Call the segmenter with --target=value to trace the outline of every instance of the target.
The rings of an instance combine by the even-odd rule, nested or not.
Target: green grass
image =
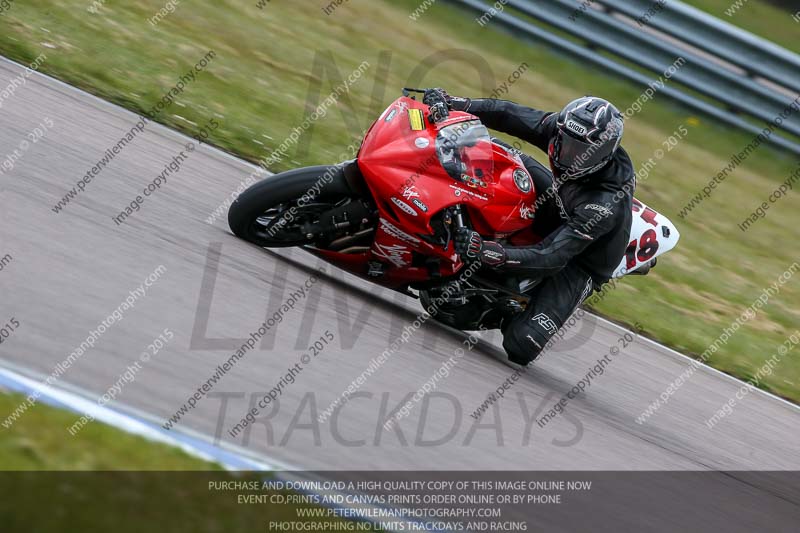
[[[197,459],[174,447],[149,441],[139,436],[131,435],[101,423],[93,422],[88,424],[73,437],[66,431],[79,417],[74,413],[58,409],[38,402],[23,414],[10,429],[0,427],[0,471],[50,471],[73,470],[85,471],[108,470],[161,470],[174,471],[197,470],[222,470],[219,465]],[[0,412],[4,417],[23,403],[25,397],[18,394],[4,394],[0,391]]]
[[[546,109],[557,109],[570,99],[588,93],[606,96],[624,109],[638,98],[643,89],[576,63],[544,47],[525,44],[490,28],[480,28],[471,17],[443,3],[436,3],[415,23],[407,17],[420,3],[416,0],[354,2],[342,4],[330,17],[323,14],[318,3],[272,2],[262,11],[251,2],[183,3],[154,29],[145,22],[164,4],[159,0],[125,2],[110,0],[98,15],[87,14],[85,0],[41,0],[36,7],[20,2],[0,20],[0,52],[26,63],[45,51],[43,71],[131,109],[147,109],[211,48],[218,57],[158,120],[190,133],[213,117],[221,124],[210,138],[216,145],[254,161],[270,154],[304,119],[307,93],[317,89],[323,98],[335,87],[328,73],[313,69],[315,59],[329,53],[344,77],[365,60],[371,64],[363,79],[300,139],[308,144],[308,151],[295,151],[271,169],[334,162],[405,84],[447,87],[453,95],[485,96],[524,61],[531,67],[512,88],[508,98]],[[622,322],[640,321],[649,335],[688,354],[701,354],[758,295],[794,262],[798,207],[795,192],[778,204],[746,234],[736,227],[797,165],[797,159],[767,146],[759,149],[685,221],[676,214],[750,139],[749,135],[712,122],[658,96],[626,124],[625,147],[639,164],[652,157],[664,139],[684,123],[689,129],[688,137],[662,160],[640,185],[636,196],[673,220],[683,235],[678,248],[663,258],[652,275],[628,279],[598,306],[598,311]],[[738,331],[710,362],[719,369],[740,376],[751,376],[798,325],[799,284],[790,282],[755,319]],[[794,401],[800,400],[800,358],[786,358],[762,386]],[[409,76],[425,57],[452,48],[483,59],[495,74],[481,85],[480,70],[451,58],[413,80]],[[242,176],[221,176],[234,191]],[[793,31],[790,17],[775,32]],[[381,50],[390,61],[378,61]]]
[[[238,502],[237,495],[297,495],[285,490],[210,490],[210,481],[262,481],[267,478],[256,473],[236,474],[224,471],[218,464],[197,459],[174,447],[150,441],[97,422],[91,422],[73,437],[66,430],[77,418],[76,414],[39,403],[27,411],[10,429],[0,428],[0,521],[3,531],[34,531],[42,533],[59,533],[67,531],[113,531],[117,533],[138,533],[144,530],[193,533],[204,533],[265,531],[269,521],[298,521],[296,509],[300,507],[317,507],[313,504],[246,504]],[[11,413],[24,399],[24,395],[0,393],[0,413]],[[340,518],[325,519],[328,524],[339,524]],[[322,520],[301,518],[305,522]]]
[[[783,9],[763,0],[749,0],[729,17],[726,12],[736,0],[682,0],[686,3],[711,14],[726,22],[740,27],[765,39],[773,41],[783,47],[796,53],[800,53],[800,23],[792,19],[792,14],[796,11],[800,12],[800,5],[793,10]]]

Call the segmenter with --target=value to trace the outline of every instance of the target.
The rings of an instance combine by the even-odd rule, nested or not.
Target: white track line
[[[275,469],[276,465],[250,460],[241,455],[225,451],[187,434],[169,432],[146,420],[124,413],[125,409],[114,408],[98,404],[88,392],[73,386],[68,391],[66,387],[48,386],[40,377],[28,377],[3,365],[0,369],[0,385],[25,395],[37,394],[36,402],[41,401],[58,407],[65,408],[79,414],[86,414],[101,422],[154,442],[158,442],[177,447],[189,454],[206,461],[216,462],[230,470],[256,470],[269,471]],[[25,416],[27,410],[21,414],[20,418]],[[63,429],[66,433],[68,428]]]

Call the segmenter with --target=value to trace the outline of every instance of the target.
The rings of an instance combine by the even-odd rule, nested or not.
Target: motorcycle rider
[[[512,247],[484,239],[470,228],[460,228],[455,237],[455,248],[465,262],[480,260],[485,266],[539,281],[529,293],[530,302],[525,311],[502,321],[503,345],[511,361],[524,366],[537,358],[545,346],[582,302],[610,278],[626,250],[630,234],[635,173],[631,160],[620,144],[623,132],[623,117],[616,107],[604,99],[588,96],[572,101],[559,112],[545,112],[504,100],[451,97],[442,89],[432,89],[425,92],[423,102],[428,105],[443,103],[450,109],[467,112],[477,116],[486,127],[512,135],[548,153],[551,171],[526,154],[520,154],[526,168],[533,179],[537,193],[536,212],[537,233],[547,236],[535,246]]]

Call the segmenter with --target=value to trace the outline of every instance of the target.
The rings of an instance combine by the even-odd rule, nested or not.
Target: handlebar
[[[433,124],[446,120],[449,116],[449,110],[446,102],[441,101],[433,104],[434,105],[429,105],[429,111],[428,120]],[[429,89],[417,89],[404,87],[402,92],[404,96],[409,97],[411,92],[419,93],[424,95]]]
[[[426,90],[425,89],[421,89],[409,88],[403,87],[402,92],[403,96],[409,97],[411,92],[420,93],[420,94],[424,94]]]

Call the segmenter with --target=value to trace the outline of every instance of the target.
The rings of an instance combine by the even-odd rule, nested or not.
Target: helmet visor
[[[563,132],[559,132],[557,136],[553,158],[558,167],[569,172],[579,172],[584,170],[593,168],[603,163],[610,156],[614,149],[613,143],[605,143],[596,145],[583,142]]]

